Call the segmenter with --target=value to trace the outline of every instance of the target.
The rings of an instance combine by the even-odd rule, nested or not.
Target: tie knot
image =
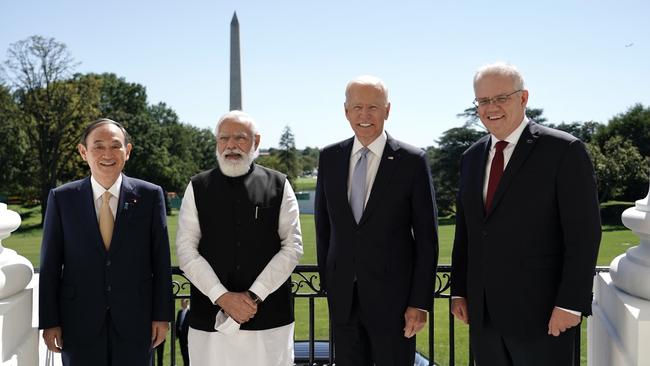
[[[112,196],[112,195],[109,191],[105,191],[102,197],[103,203],[107,204]]]
[[[370,150],[366,147],[362,147],[364,148],[360,149],[360,156],[361,158],[366,157],[367,154]]]
[[[497,152],[502,152],[508,144],[508,142],[506,141],[498,141],[495,146]]]

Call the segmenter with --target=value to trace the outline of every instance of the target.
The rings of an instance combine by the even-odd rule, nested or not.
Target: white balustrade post
[[[38,366],[38,331],[32,327],[32,288],[26,288],[33,275],[33,266],[27,259],[19,255],[13,250],[2,247],[2,240],[10,236],[11,232],[17,229],[21,222],[20,216],[15,211],[8,210],[6,204],[0,202],[0,366]]]
[[[622,223],[640,237],[640,245],[631,248],[613,260],[610,266],[610,274],[602,273],[596,276],[593,309],[593,317],[589,319],[589,359],[588,364],[592,366],[617,366],[650,365],[650,188],[647,197],[636,202],[634,207],[628,208],[622,215]]]

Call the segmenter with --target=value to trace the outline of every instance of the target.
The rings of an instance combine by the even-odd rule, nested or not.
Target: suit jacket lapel
[[[508,187],[533,149],[538,136],[537,132],[535,128],[535,124],[531,121],[523,130],[511,157],[504,171],[496,191],[493,199],[492,208],[488,214],[488,217],[494,211],[507,190]]]
[[[477,207],[478,212],[483,212],[484,217],[486,215],[485,210],[485,204],[483,194],[483,189],[486,183],[485,180],[488,179],[485,174],[486,170],[486,166],[490,151],[491,147],[491,135],[488,135],[483,138],[484,140],[480,149],[479,164],[478,174],[479,179],[475,179],[471,180],[471,184],[473,185],[472,190],[475,194],[474,201],[478,203],[481,207]]]
[[[370,195],[359,223],[360,226],[366,221],[381,200],[381,198],[389,185],[390,178],[393,176],[393,172],[400,158],[399,149],[399,145],[391,136],[387,134],[387,140],[383,151],[376,176],[372,186]]]
[[[105,250],[102,239],[97,218],[97,213],[95,209],[94,197],[90,177],[84,179],[78,189],[80,193],[81,217],[88,220],[87,226],[90,230],[91,240],[94,244],[97,250],[103,255],[105,254]]]
[[[130,178],[123,174],[122,184],[120,188],[120,194],[113,233],[109,250],[110,253],[113,254],[122,247],[125,241],[125,237],[127,230],[128,222],[132,212],[140,197],[135,193],[133,184]]]
[[[331,160],[335,166],[332,170],[334,174],[331,177],[331,181],[335,189],[335,202],[332,203],[336,207],[340,207],[342,211],[353,223],[355,221],[349,201],[347,191],[348,193],[349,169],[350,159],[354,138],[350,138],[343,141],[339,144],[337,152],[338,156]]]

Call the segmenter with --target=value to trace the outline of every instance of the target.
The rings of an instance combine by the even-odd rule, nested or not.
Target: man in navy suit
[[[456,219],[456,229],[452,260],[452,314],[470,325],[470,341],[478,366],[507,365],[523,366],[548,365],[573,365],[573,342],[582,316],[591,314],[592,282],[601,234],[599,211],[594,170],[583,143],[569,134],[537,124],[524,116],[529,95],[520,72],[512,65],[497,63],[480,68],[474,78],[475,103],[480,119],[490,133],[471,146],[462,156]]]
[[[176,320],[176,333],[179,343],[184,365],[189,366],[188,340],[189,322],[189,299],[181,299],[181,309],[178,310]]]
[[[384,131],[384,122],[388,117],[390,109],[387,88],[380,79],[370,76],[363,76],[349,82],[346,89],[345,114],[356,136],[324,148],[320,154],[315,206],[317,252],[321,287],[327,294],[334,336],[336,364],[340,366],[396,366],[413,365],[415,352],[415,334],[423,328],[433,301],[435,272],[438,252],[436,207],[432,182],[424,151],[394,139]]]
[[[161,343],[165,338],[173,312],[169,246],[163,193],[161,187],[122,175],[122,170],[129,157],[132,146],[127,132],[119,123],[105,118],[91,123],[84,131],[78,149],[84,161],[88,163],[91,173],[90,177],[63,185],[50,191],[45,219],[41,254],[39,320],[46,346],[53,352],[62,352],[63,364],[72,366],[148,365],[152,348]]]

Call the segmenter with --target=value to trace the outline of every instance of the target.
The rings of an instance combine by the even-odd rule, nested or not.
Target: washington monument
[[[242,110],[241,72],[239,24],[236,13],[235,11],[231,22],[230,45],[230,110]]]

